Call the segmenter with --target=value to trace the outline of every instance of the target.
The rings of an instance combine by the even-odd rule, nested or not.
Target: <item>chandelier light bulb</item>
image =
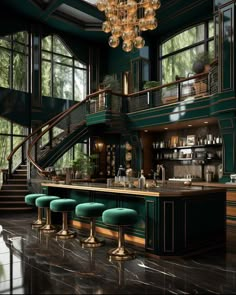
[[[109,39],[109,41],[108,42],[110,47],[115,48],[119,46],[119,42],[120,44],[119,38],[118,38],[114,36],[110,36]]]
[[[122,34],[122,27],[118,25],[116,26],[114,26],[111,31],[112,35],[116,37],[120,37]]]
[[[97,8],[101,11],[105,13],[106,20],[102,23],[102,30],[106,33],[111,33],[111,35],[108,42],[110,47],[114,48],[118,47],[121,39],[123,39],[122,49],[126,52],[130,52],[134,47],[139,49],[144,47],[146,41],[140,35],[142,31],[153,30],[157,27],[156,10],[160,8],[161,5],[160,0],[97,0]]]
[[[147,7],[149,8],[146,8],[144,12],[144,16],[148,18],[149,17],[155,17],[155,10],[153,8]]]
[[[131,40],[125,40],[124,42],[123,40],[122,49],[126,52],[130,52],[133,48],[133,44]]]
[[[104,21],[106,22],[103,22],[102,26],[102,30],[106,33],[112,32],[111,31],[111,25],[109,21]]]
[[[151,1],[153,9],[157,10],[158,9],[160,8],[161,4],[160,0],[153,0]]]
[[[119,0],[109,0],[107,2],[111,5],[115,5],[113,6],[117,5],[118,1]]]
[[[97,5],[98,10],[103,11],[105,11],[107,5],[107,1],[105,0],[98,0]]]
[[[141,18],[139,21],[139,27],[140,31],[147,31],[148,30],[147,27],[147,20],[145,18]]]
[[[137,11],[137,2],[133,0],[129,0],[127,3],[126,10],[127,8],[127,14],[132,15],[136,13]]]
[[[145,42],[143,38],[141,36],[137,36],[134,40],[134,46],[139,49],[143,48],[145,44]]]

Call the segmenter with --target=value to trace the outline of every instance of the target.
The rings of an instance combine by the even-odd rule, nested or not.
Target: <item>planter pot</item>
[[[196,95],[200,95],[203,96],[207,94],[207,84],[204,82],[200,81],[196,81],[193,85],[195,92]]]

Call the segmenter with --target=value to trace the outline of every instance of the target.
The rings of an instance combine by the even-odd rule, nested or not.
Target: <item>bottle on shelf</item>
[[[138,180],[138,187],[141,189],[145,188],[146,181],[146,177],[145,179],[143,168],[141,171],[141,175]]]
[[[164,184],[165,181],[165,168],[163,164],[160,165],[161,171],[161,179]]]

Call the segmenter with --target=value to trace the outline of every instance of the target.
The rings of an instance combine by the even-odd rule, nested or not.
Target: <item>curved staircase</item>
[[[100,92],[88,95],[82,102],[77,103],[68,109],[64,111],[45,123],[26,138],[14,149],[7,159],[9,161],[8,174],[4,177],[4,182],[0,190],[0,211],[11,212],[21,212],[25,210],[35,210],[35,209],[25,204],[24,199],[26,194],[36,192],[37,188],[30,187],[27,185],[31,183],[32,178],[27,180],[27,161],[31,162],[31,172],[29,174],[34,177],[40,176],[47,177],[49,172],[44,169],[51,165],[76,143],[83,142],[88,135],[89,134],[86,122],[87,104],[88,100],[92,97],[98,98]],[[41,146],[42,138],[45,134],[49,138],[49,142],[43,146]],[[57,135],[53,136],[55,130],[57,131]],[[17,152],[20,156],[16,157],[16,156]],[[58,134],[58,129],[61,132]],[[16,158],[18,159],[16,164]]]
[[[26,205],[24,199],[25,195],[29,193],[27,182],[27,165],[23,164],[21,164],[7,180],[2,186],[1,190],[0,191],[0,211],[23,211],[27,210],[28,211],[33,209],[30,206]]]

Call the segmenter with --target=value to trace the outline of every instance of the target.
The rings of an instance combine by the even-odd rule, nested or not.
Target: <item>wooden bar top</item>
[[[115,186],[111,187],[107,187],[107,185],[102,183],[81,183],[74,185],[55,183],[49,182],[45,182],[41,184],[42,186],[51,187],[71,189],[76,190],[91,191],[109,193],[122,194],[139,196],[160,197],[164,196],[165,197],[175,197],[192,196],[196,196],[205,195],[208,193],[223,191],[223,192],[227,189],[221,187],[195,186],[196,185],[188,186],[178,186],[167,184],[161,185],[156,187],[152,187],[143,189],[123,187],[117,187]]]

